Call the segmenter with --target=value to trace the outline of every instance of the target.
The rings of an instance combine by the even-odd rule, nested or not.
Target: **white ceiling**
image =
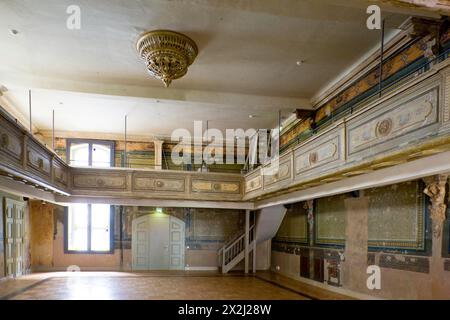
[[[284,117],[297,107],[308,107],[308,101],[359,58],[376,47],[379,41],[379,32],[366,29],[366,1],[296,0],[263,1],[221,0],[122,1],[118,0],[79,1],[67,0],[50,1],[2,0],[0,4],[0,83],[9,89],[7,96],[24,115],[28,113],[26,88],[33,87],[33,121],[39,129],[51,129],[51,110],[64,99],[63,107],[57,111],[57,128],[76,131],[122,132],[124,115],[129,114],[129,130],[141,134],[170,134],[173,128],[192,126],[192,120],[211,120],[213,127],[267,127],[277,124],[278,110],[282,110]],[[184,33],[196,41],[199,48],[199,55],[184,78],[174,81],[167,90],[160,81],[151,78],[147,73],[135,50],[135,42],[142,32],[155,29],[169,29]],[[81,30],[66,29],[66,7],[76,3],[81,7]],[[384,12],[389,34],[407,17],[401,14]],[[11,35],[10,29],[18,30],[18,35]],[[249,119],[248,114],[256,114],[255,118]],[[299,67],[296,62],[300,60],[305,60]]]
[[[55,131],[60,132],[70,131],[76,133],[83,132],[124,134],[125,116],[127,116],[127,133],[131,135],[153,137],[158,136],[165,137],[170,136],[175,129],[183,128],[193,132],[194,121],[203,120],[203,126],[206,130],[206,119],[210,128],[215,128],[220,130],[240,128],[244,129],[253,128],[272,128],[279,114],[268,107],[262,108],[257,106],[245,108],[248,113],[244,115],[240,106],[172,101],[170,103],[165,101],[145,98],[108,96],[38,89],[32,89],[32,124],[42,132],[52,130],[52,113],[55,109]],[[20,113],[24,115],[29,115],[29,95],[28,90],[21,88],[11,88],[5,94],[4,99],[11,105],[15,105]],[[207,119],[204,114],[208,114]]]

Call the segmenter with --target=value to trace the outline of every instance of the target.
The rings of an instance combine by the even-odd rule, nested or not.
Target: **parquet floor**
[[[138,273],[116,272],[82,272],[78,273],[56,272],[54,273],[41,273],[24,276],[15,280],[11,279],[0,282],[0,299],[27,300],[39,300],[43,299],[56,300],[146,300],[160,299],[183,300],[197,300],[220,299],[231,300],[235,299],[242,300],[246,299],[257,300],[307,300],[312,297],[288,287],[284,287],[259,277],[236,274],[222,275],[217,273],[199,272],[164,272]]]

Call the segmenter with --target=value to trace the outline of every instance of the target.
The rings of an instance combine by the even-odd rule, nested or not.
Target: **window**
[[[75,166],[109,167],[113,166],[114,158],[114,142],[112,141],[89,140],[69,139],[67,142],[67,161],[70,165]]]
[[[66,219],[65,224],[66,228],[65,237],[65,251],[68,253],[113,253],[113,222],[112,207],[107,204],[71,204],[66,211]]]

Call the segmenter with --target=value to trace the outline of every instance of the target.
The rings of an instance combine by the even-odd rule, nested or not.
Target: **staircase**
[[[250,254],[256,252],[256,244],[272,239],[276,234],[285,215],[287,210],[283,205],[275,205],[259,210],[257,215],[253,216],[252,224],[249,228],[248,250]],[[227,273],[245,258],[245,230],[244,230],[234,236],[221,247],[218,252],[219,260],[219,266],[221,266],[222,273]],[[253,264],[255,269],[255,256],[252,254]]]
[[[226,273],[233,268],[245,258],[245,230],[235,236],[221,247],[218,252],[219,259],[221,267],[222,273]],[[248,250],[249,254],[254,251],[256,244],[256,229],[254,223],[249,229]]]

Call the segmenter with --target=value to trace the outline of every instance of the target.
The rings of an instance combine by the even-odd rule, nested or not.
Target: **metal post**
[[[52,150],[55,150],[55,111],[53,108],[52,113]]]
[[[256,235],[256,212],[254,212],[253,227],[253,251],[252,255],[253,259],[253,269],[252,267],[253,273],[256,273],[256,246],[257,242]]]
[[[29,130],[31,134],[33,134],[32,127],[32,114],[31,97],[31,89],[29,89]]]
[[[125,130],[124,134],[125,138],[124,143],[124,167],[127,167],[127,115],[125,115],[125,127],[124,131]]]
[[[385,21],[383,18],[382,22],[381,35],[381,50],[380,55],[379,74],[379,82],[378,87],[379,93],[379,97],[381,97],[382,93],[382,82],[383,74],[382,70],[383,66],[384,45],[384,35],[385,25]]]
[[[250,214],[250,210],[246,210],[245,215],[245,235],[244,239],[245,243],[244,245],[245,251],[245,273],[247,274],[249,270],[249,238]]]

